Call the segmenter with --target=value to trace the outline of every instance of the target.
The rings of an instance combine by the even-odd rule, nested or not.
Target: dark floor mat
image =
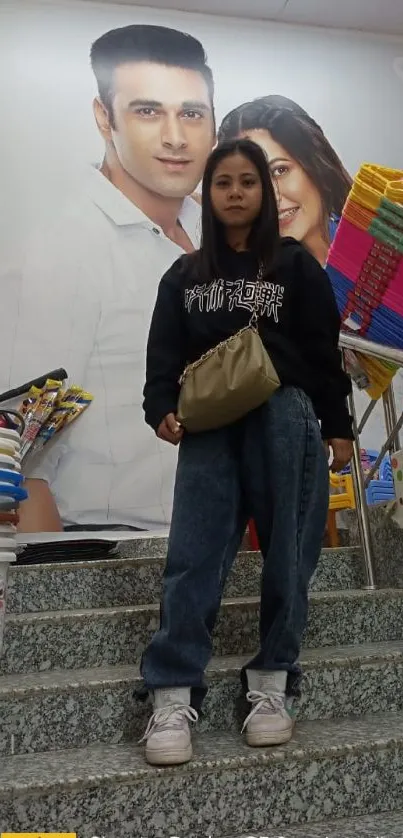
[[[91,561],[112,558],[116,557],[117,542],[108,542],[94,539],[92,540],[77,540],[28,545],[17,555],[17,565],[44,564],[58,562],[68,562]]]

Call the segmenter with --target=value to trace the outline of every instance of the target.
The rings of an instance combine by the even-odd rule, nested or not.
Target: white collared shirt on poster
[[[14,387],[60,366],[68,370],[69,382],[79,385],[94,395],[94,401],[82,417],[49,446],[30,470],[30,476],[48,480],[65,525],[121,525],[156,531],[166,528],[170,521],[177,449],[159,441],[145,423],[142,408],[142,394],[145,378],[145,355],[149,325],[160,279],[173,262],[183,251],[95,168],[90,170],[87,183],[78,197],[46,230],[34,236],[24,255],[16,325],[9,349],[9,377],[2,372],[2,382]],[[199,239],[200,206],[190,197],[185,199],[180,217],[181,224],[196,247]]]

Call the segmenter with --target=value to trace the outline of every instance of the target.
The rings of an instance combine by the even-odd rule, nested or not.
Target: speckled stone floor
[[[79,747],[96,742],[108,743],[135,742],[144,732],[150,710],[149,702],[133,702],[133,690],[141,685],[138,667],[112,666],[72,671],[56,671],[5,676],[0,679],[0,754],[4,755]],[[334,647],[304,650],[301,659],[304,675],[302,696],[295,706],[299,721],[352,716],[391,710],[403,710],[403,641],[354,646]],[[202,731],[240,731],[247,709],[241,698],[240,669],[248,661],[245,656],[214,658],[208,670],[209,691],[204,706],[204,714],[197,728]]]
[[[296,730],[294,740],[286,746],[269,749],[249,749],[239,736],[228,734],[204,734],[196,738],[194,760],[186,766],[156,770],[145,764],[141,749],[129,745],[92,747],[85,749],[34,755],[28,760],[22,756],[2,760],[0,767],[0,827],[20,831],[41,828],[45,822],[49,831],[64,824],[63,829],[74,827],[80,838],[90,838],[94,834],[123,838],[135,835],[144,838],[167,838],[172,835],[205,838],[210,835],[253,830],[263,835],[262,829],[286,823],[293,825],[379,811],[379,801],[385,810],[392,810],[403,796],[403,714],[387,714],[354,720],[300,723]]]
[[[16,613],[87,608],[103,608],[113,606],[138,605],[155,602],[160,596],[165,553],[162,549],[150,548],[148,541],[144,547],[149,551],[139,555],[136,550],[125,557],[118,556],[107,560],[30,566],[14,566],[10,568],[7,605],[8,613]],[[359,588],[363,585],[363,570],[361,552],[355,548],[340,550],[323,550],[316,573],[311,584],[311,590],[333,590]],[[231,597],[259,596],[262,561],[259,553],[240,553],[228,578],[225,595]]]
[[[258,598],[261,563],[257,554],[241,553],[229,578],[215,636],[215,655],[208,671],[209,693],[194,738],[194,759],[189,765],[160,770],[149,767],[137,742],[146,725],[149,705],[133,701],[133,689],[140,684],[138,660],[158,622],[158,604],[166,539],[145,539],[126,543],[114,558],[102,561],[12,568],[10,581],[4,650],[0,663],[0,832],[76,832],[79,838],[235,838],[349,838],[403,838],[403,737],[403,592],[394,563],[386,561],[382,580],[392,587],[369,592],[362,589],[364,577],[360,552],[353,548],[323,552],[311,589],[309,621],[301,660],[305,673],[302,697],[297,705],[297,725],[292,743],[277,749],[248,749],[239,731],[246,710],[240,698],[239,671],[256,647],[258,636]]]
[[[97,667],[105,665],[132,664],[137,662],[159,623],[159,607],[157,603],[151,605],[24,614],[11,614],[6,617],[3,654],[0,660],[0,674],[7,674],[56,669],[74,669]],[[308,623],[303,645],[308,648],[399,640],[403,637],[403,590],[379,590],[375,591],[349,590],[311,593]],[[223,600],[214,634],[214,655],[253,654],[258,644],[258,621],[259,603],[256,597]]]
[[[255,835],[242,836],[239,838],[403,838],[403,811],[395,813],[384,813],[376,816],[372,815],[349,819],[343,819],[335,822],[325,821],[319,824],[305,824],[301,827],[280,827],[274,831],[270,828]],[[212,836],[212,838],[234,838],[233,833],[226,836]]]

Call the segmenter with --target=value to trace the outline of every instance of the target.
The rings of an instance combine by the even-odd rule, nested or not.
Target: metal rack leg
[[[375,582],[373,566],[373,558],[374,552],[365,490],[361,462],[360,447],[355,406],[353,394],[351,394],[348,400],[350,412],[353,418],[353,424],[355,437],[354,446],[354,453],[352,465],[352,474],[356,503],[359,532],[364,558],[364,563],[366,578],[366,583],[365,588],[368,590],[375,590]]]
[[[397,414],[395,396],[394,394],[393,381],[383,395],[383,404],[387,437],[390,437],[398,425],[398,421]],[[401,448],[401,443],[399,433],[399,431],[397,431],[390,447],[391,453],[399,451]]]

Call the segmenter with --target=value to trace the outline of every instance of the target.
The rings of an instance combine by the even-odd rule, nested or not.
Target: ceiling
[[[115,3],[120,5],[149,6],[161,9],[173,9],[197,13],[206,13],[229,16],[280,21],[287,23],[359,30],[397,35],[403,35],[403,0],[336,0],[308,0],[101,0],[101,2]]]

